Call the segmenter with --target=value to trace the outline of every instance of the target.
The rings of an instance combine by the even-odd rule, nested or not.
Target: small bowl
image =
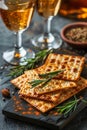
[[[78,26],[79,28],[84,28],[85,27],[87,28],[87,23],[86,22],[75,22],[75,23],[71,23],[71,24],[69,24],[63,27],[61,31],[61,33],[60,33],[61,37],[67,44],[71,45],[72,47],[74,47],[74,48],[80,48],[81,49],[87,48],[87,42],[76,41],[69,39],[66,37],[66,34],[69,30],[71,30],[71,29],[76,29]],[[78,34],[79,34],[79,31]],[[74,35],[73,36],[74,37]],[[76,33],[77,34],[77,33]],[[69,35],[70,35],[70,34]],[[71,36],[70,37],[71,37]]]

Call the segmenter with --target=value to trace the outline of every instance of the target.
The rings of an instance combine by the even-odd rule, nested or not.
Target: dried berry
[[[2,96],[7,98],[10,97],[10,92],[8,88],[5,88],[1,90],[2,94]]]

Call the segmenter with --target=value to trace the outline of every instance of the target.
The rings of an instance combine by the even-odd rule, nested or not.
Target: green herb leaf
[[[39,74],[39,75],[41,78],[45,78],[53,76],[53,77],[63,72],[65,70],[58,70],[56,71],[55,71],[43,74]]]
[[[36,53],[35,58],[29,58],[24,61],[25,62],[28,64],[24,65],[19,65],[14,67],[10,69],[10,71],[8,75],[14,77],[16,77],[21,75],[25,72],[24,71],[35,68],[38,64],[39,62],[42,63],[43,63],[46,58],[48,55],[48,54],[52,53],[53,50],[41,50],[43,51],[38,51],[40,52]]]
[[[80,100],[81,99],[76,99],[72,101],[70,101],[61,106],[56,107],[57,111],[58,112],[65,115],[69,113],[70,112],[72,111],[70,110],[75,110],[77,106],[77,104]]]
[[[83,102],[87,104],[87,100],[82,99],[82,103]]]
[[[66,116],[69,112],[74,111],[76,110],[78,102],[81,101],[85,103],[87,103],[87,101],[81,97],[82,98],[77,99],[75,95],[74,97],[74,100],[70,101],[66,103],[61,106],[58,106],[54,109],[59,113],[64,114]]]
[[[43,81],[42,87],[45,87],[47,84],[52,78],[51,76],[50,78],[46,79],[44,83]]]
[[[45,80],[41,80],[37,79],[38,80],[34,80],[30,82],[28,82],[32,85],[32,89],[33,88],[42,83],[46,81]]]
[[[38,80],[34,80],[30,82],[29,82],[32,86],[32,88],[38,86],[36,85],[40,85],[40,83],[42,87],[46,86],[47,83],[57,75],[65,70],[57,70],[59,71],[49,72],[51,73],[40,74],[41,77],[45,79],[38,79],[40,80],[36,79]]]

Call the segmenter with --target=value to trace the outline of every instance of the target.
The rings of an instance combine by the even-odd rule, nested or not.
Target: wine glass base
[[[26,52],[25,55],[21,55],[21,57],[19,57],[16,55],[20,53],[17,52],[16,54],[15,49],[10,49],[4,52],[3,55],[3,59],[8,63],[12,65],[24,65],[28,62],[24,61],[28,58],[34,58],[35,54],[32,50],[28,49],[22,48],[24,53],[25,52]]]
[[[49,37],[44,38],[44,35],[40,35],[32,39],[31,41],[34,46],[40,49],[55,49],[60,48],[61,44],[62,46],[62,41],[59,35],[57,34],[52,34],[50,33]]]

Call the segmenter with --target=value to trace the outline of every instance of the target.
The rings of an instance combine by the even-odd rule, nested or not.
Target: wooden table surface
[[[7,99],[4,101],[3,102],[1,92],[2,88],[10,87],[5,83],[2,85],[0,85],[0,130],[48,130],[45,128],[41,127],[33,125],[32,125],[29,123],[27,123],[12,119],[6,117],[2,114],[2,110],[3,108],[10,99]],[[29,39],[42,32],[43,32],[43,20],[35,13],[31,23],[30,29],[29,27],[23,34],[23,45],[31,48],[34,49],[32,45],[31,44]],[[14,43],[14,38],[13,33],[8,30],[4,25],[1,19],[0,20],[0,66],[5,64],[4,59],[3,61],[2,55],[3,51],[4,51],[12,47],[13,47]],[[63,130],[87,130],[87,108],[86,108],[80,112]],[[57,16],[53,19],[52,24],[52,31],[60,32],[63,26],[69,23],[74,22],[77,20],[73,20],[61,17],[62,16]],[[78,50],[68,46],[66,43],[62,43],[65,45],[62,45],[71,51],[73,51],[73,50],[77,53],[83,55],[86,53],[86,50]],[[5,76],[5,71],[2,73],[0,73],[0,78]],[[13,91],[13,88],[10,88],[11,91]]]

